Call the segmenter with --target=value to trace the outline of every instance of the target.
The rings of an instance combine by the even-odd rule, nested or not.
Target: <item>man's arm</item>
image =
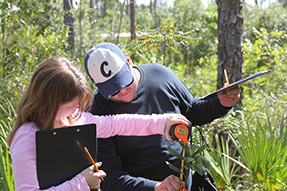
[[[229,108],[222,106],[217,96],[207,100],[200,100],[199,98],[195,98],[189,102],[187,101],[189,100],[185,100],[186,104],[181,108],[182,112],[182,114],[186,116],[192,123],[192,125],[203,125],[212,122],[213,120],[221,117],[228,113],[228,112],[231,108],[229,106]]]
[[[191,120],[192,121],[194,125],[201,125],[212,122],[214,119],[219,118],[227,114],[231,107],[237,103],[240,97],[240,90],[239,88],[235,88],[235,89],[223,91],[216,94],[218,95],[205,100],[203,99],[195,98],[192,102],[192,104],[189,111],[187,115],[190,121]],[[226,85],[226,83],[224,87],[228,86]]]

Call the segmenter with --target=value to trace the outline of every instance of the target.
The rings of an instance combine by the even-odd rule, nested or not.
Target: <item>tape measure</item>
[[[181,124],[176,124],[172,126],[170,130],[170,134],[173,140],[182,140],[182,142],[186,145],[188,144],[190,135],[189,131],[189,127],[185,125]],[[183,169],[184,163],[184,159],[182,159],[181,162],[181,167],[180,180],[183,181],[183,173],[184,167]],[[185,157],[185,150],[183,147],[182,156],[183,157]],[[184,187],[182,190],[186,190]]]
[[[185,125],[181,124],[176,124],[172,126],[170,130],[170,134],[173,140],[182,140],[185,145],[188,144],[189,140],[190,133],[189,132],[189,127]]]

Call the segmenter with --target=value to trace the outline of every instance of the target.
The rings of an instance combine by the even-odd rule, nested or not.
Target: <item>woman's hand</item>
[[[84,177],[90,188],[91,189],[96,189],[100,188],[100,184],[102,181],[101,179],[106,176],[106,173],[104,171],[100,170],[97,173],[95,168],[92,164],[91,166],[82,171],[81,174]],[[98,163],[96,163],[97,167],[102,166]]]
[[[187,126],[189,126],[191,124],[189,120],[184,116],[181,114],[163,114],[167,116],[166,117],[165,128],[164,133],[168,141],[172,141],[172,139],[170,135],[170,129],[172,125],[179,124],[183,124]]]

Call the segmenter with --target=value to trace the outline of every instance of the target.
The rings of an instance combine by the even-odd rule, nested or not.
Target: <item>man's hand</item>
[[[180,178],[177,177],[173,175],[170,175],[161,182],[157,183],[155,187],[154,191],[178,191],[180,188]]]
[[[221,106],[227,107],[231,107],[237,103],[240,97],[240,90],[237,86],[237,88],[227,89],[223,91],[217,93],[219,99],[221,104],[223,105]],[[225,82],[224,87],[227,87],[227,85]]]

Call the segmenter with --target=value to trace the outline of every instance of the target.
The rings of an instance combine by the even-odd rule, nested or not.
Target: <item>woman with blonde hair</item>
[[[17,118],[14,126],[8,136],[7,141],[10,147],[14,174],[15,189],[23,191],[28,190],[40,190],[37,178],[35,133],[36,131],[74,125],[79,125],[93,123],[97,123],[97,135],[101,138],[113,136],[118,134],[123,135],[136,135],[165,134],[168,140],[171,140],[169,133],[169,129],[173,124],[180,123],[188,125],[189,121],[183,116],[178,114],[150,115],[135,115],[127,114],[103,116],[97,116],[84,112],[90,107],[93,98],[93,94],[90,86],[82,73],[75,67],[71,61],[64,57],[53,57],[41,63],[34,72],[31,79],[18,104],[17,109]],[[102,171],[96,172],[94,167],[90,166],[71,179],[57,186],[50,187],[48,190],[79,190],[83,191],[92,189],[96,189],[100,187],[101,179],[107,175]]]

